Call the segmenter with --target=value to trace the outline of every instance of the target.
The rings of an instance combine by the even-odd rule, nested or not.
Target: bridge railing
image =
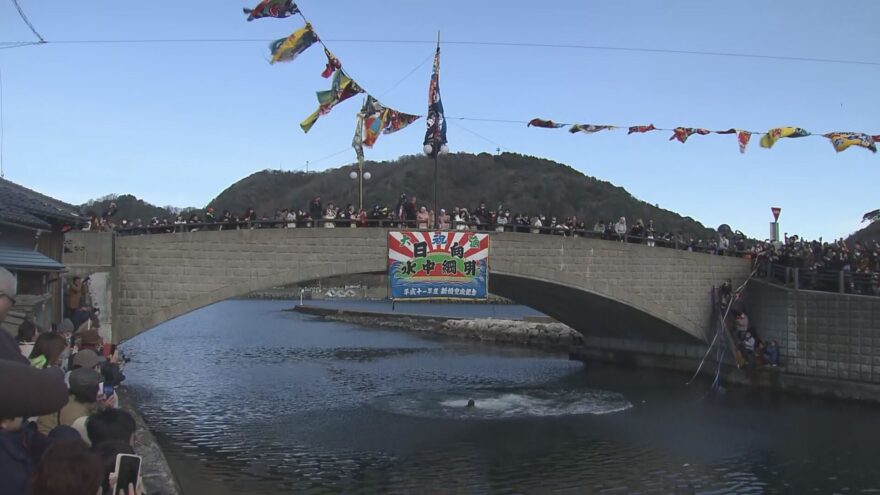
[[[866,272],[839,270],[834,270],[812,267],[793,267],[767,261],[760,266],[758,275],[769,282],[796,290],[809,290],[871,296],[880,296],[880,274],[873,272]]]
[[[398,228],[416,230],[431,230],[416,221],[403,221],[395,219],[382,218],[361,220],[345,219],[301,219],[292,221],[282,220],[234,220],[226,222],[188,223],[153,225],[116,229],[116,233],[123,236],[206,231],[214,231],[275,228],[382,228],[389,229]],[[572,229],[559,226],[555,227],[513,224],[493,224],[470,222],[454,222],[450,225],[439,228],[443,230],[473,231],[486,233],[503,232],[580,237],[637,244],[644,244],[648,246],[687,250],[709,254],[749,257],[749,253],[732,249],[724,250],[702,246],[687,245],[674,236],[649,234],[640,235],[600,232],[590,229]]]

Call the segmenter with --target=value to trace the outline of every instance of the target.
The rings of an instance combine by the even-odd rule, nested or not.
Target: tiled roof
[[[51,228],[51,224],[57,223],[75,225],[84,221],[79,214],[79,208],[36,192],[7,180],[0,178],[0,221],[33,227],[47,229]]]
[[[51,258],[50,258],[39,252],[32,250],[22,248],[4,247],[0,247],[0,267],[16,270],[57,271],[64,269],[64,265]]]

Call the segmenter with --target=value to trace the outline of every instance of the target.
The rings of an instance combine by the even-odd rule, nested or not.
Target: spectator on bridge
[[[426,206],[422,205],[419,209],[416,215],[417,229],[428,229],[430,225],[433,225],[433,215],[428,211]]]
[[[456,208],[456,211],[454,219],[455,229],[458,230],[467,230],[470,222],[471,218],[466,208]]]
[[[286,223],[284,225],[285,228],[296,228],[296,214],[292,211],[285,208],[282,212],[281,216]]]
[[[536,215],[531,221],[532,229],[529,231],[533,234],[538,234],[542,232],[544,226],[543,222],[544,222],[544,215]]]
[[[35,344],[37,329],[36,325],[31,320],[25,320],[19,325],[16,339],[19,345],[21,353],[24,357],[28,357],[31,353]]]
[[[488,223],[488,210],[486,206],[485,201],[481,201],[478,207],[473,210],[472,215],[475,219],[478,224],[484,224]]]
[[[647,225],[645,228],[645,234],[647,238],[647,245],[650,247],[655,247],[655,241],[656,229],[653,220],[649,220]]]
[[[641,219],[637,219],[635,223],[629,232],[630,236],[628,242],[632,243],[641,244],[645,233],[644,225]]]
[[[335,228],[335,221],[337,217],[337,210],[334,204],[331,201],[324,213],[323,218],[325,220],[324,227],[329,228]]]
[[[446,210],[441,208],[438,217],[438,225],[439,229],[444,230],[449,230],[451,227],[451,222],[450,215],[446,211]]]
[[[417,207],[417,198],[414,196],[404,203],[403,208],[403,219],[407,227],[411,228],[416,225],[418,208]]]
[[[625,217],[621,216],[618,222],[614,226],[614,231],[617,238],[620,242],[626,242],[626,236],[628,231]]]
[[[504,232],[507,225],[511,223],[510,213],[509,209],[505,209],[501,214],[497,216],[496,221],[496,232]]]

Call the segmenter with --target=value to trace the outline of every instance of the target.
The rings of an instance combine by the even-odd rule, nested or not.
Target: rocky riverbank
[[[583,343],[582,336],[566,325],[556,322],[537,322],[491,318],[485,319],[467,319],[430,316],[392,314],[373,312],[322,308],[310,306],[297,306],[292,310],[336,321],[341,321],[368,326],[392,328],[491,342],[556,350],[567,350],[572,346],[578,346]]]

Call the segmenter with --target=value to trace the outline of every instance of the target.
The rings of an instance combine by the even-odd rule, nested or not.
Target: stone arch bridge
[[[749,277],[749,260],[594,239],[519,233],[492,233],[490,243],[490,291],[545,313],[589,336],[635,338],[663,342],[703,342],[711,326],[711,288],[729,277],[737,284]],[[113,341],[123,341],[168,320],[219,301],[240,296],[259,289],[341,275],[387,271],[387,231],[379,228],[299,228],[199,232],[116,237],[114,241],[111,292]]]

